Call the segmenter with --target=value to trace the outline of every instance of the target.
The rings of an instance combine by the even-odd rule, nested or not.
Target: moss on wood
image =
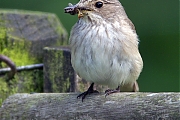
[[[50,13],[36,12],[20,10],[4,10],[0,9],[0,53],[7,56],[18,66],[22,66],[39,63],[42,63],[43,59],[43,48],[49,46],[55,46],[64,45],[68,43],[67,36],[67,32],[59,21],[56,15]],[[26,92],[43,92],[43,72],[42,68],[37,70],[27,71],[22,71],[17,73],[13,79],[9,81],[5,81],[0,75],[0,105],[5,98],[12,94],[19,92],[21,93]],[[8,66],[0,61],[0,69]]]

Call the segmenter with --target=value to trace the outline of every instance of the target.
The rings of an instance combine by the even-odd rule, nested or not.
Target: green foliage
[[[39,92],[43,92],[43,71],[41,70],[33,70],[29,71],[25,71],[19,72],[15,75],[15,79],[19,80],[18,81],[18,91],[16,92],[22,93]]]
[[[3,19],[2,21],[0,17],[0,50],[1,52],[4,47],[5,49],[5,44],[7,43],[6,39],[7,41],[6,36],[6,27],[5,29],[4,24]]]
[[[33,12],[21,10],[22,11],[17,11],[18,15],[23,16],[23,14],[31,14],[36,15],[40,17],[45,15],[46,16],[47,16],[51,26],[55,31],[53,32],[57,33],[57,36],[61,36],[57,43],[56,41],[54,42],[50,40],[41,42],[37,41],[27,40],[25,36],[22,35],[23,30],[21,30],[19,23],[16,23],[16,20],[12,19],[9,16],[12,14],[16,14],[16,11],[10,10],[0,10],[0,54],[4,55],[8,57],[14,62],[17,67],[20,66],[24,66],[38,63],[42,63],[43,53],[42,48],[47,45],[55,45],[57,46],[67,44],[67,41],[65,41],[67,38],[67,33],[65,29],[64,29],[62,25],[54,15],[55,14],[48,14],[50,13],[45,14],[41,12]],[[0,80],[1,78],[3,82],[1,82],[0,87],[0,94],[3,96],[0,96],[0,106],[2,102],[6,97],[15,93],[20,93],[24,92],[28,93],[33,92],[43,92],[43,70],[33,70],[17,72],[13,79],[6,81],[3,80],[5,78],[0,76]],[[8,67],[6,64],[0,61],[0,68]],[[31,19],[28,19],[28,24],[32,22]],[[27,21],[23,21],[26,22],[22,24],[26,24]],[[55,89],[58,86],[54,86]]]
[[[9,82],[5,81],[3,78],[2,76],[0,79],[0,107],[3,101],[4,100],[10,95],[11,95],[17,92],[17,86],[15,86],[17,83],[18,82],[14,79],[13,79]]]
[[[14,76],[14,78],[8,81],[6,81],[5,82],[4,77],[0,77],[0,107],[2,103],[9,95],[11,95],[17,93],[22,93],[39,92],[43,92],[43,71],[41,70],[33,70],[29,71],[25,71],[19,72]]]
[[[21,66],[30,64],[37,63],[37,60],[29,54],[29,51],[27,49],[27,45],[31,43],[28,43],[23,40],[18,40],[16,39],[15,41],[8,39],[0,39],[0,43],[2,43],[1,47],[2,46],[0,53],[1,54],[8,56],[10,56],[10,57],[14,62],[16,65],[17,66]],[[26,43],[26,48],[25,46]]]
[[[28,48],[30,45],[30,43],[26,42],[25,41],[25,40],[18,38],[13,37],[15,36],[8,36],[7,38],[7,33],[13,31],[13,29],[7,29],[3,20],[2,21],[0,17],[0,54],[2,54],[7,56],[17,65],[15,66],[20,66],[37,63],[37,62],[36,58],[31,56],[28,50]],[[2,104],[3,100],[8,97],[8,96],[18,92],[42,92],[42,85],[43,87],[42,80],[42,70],[35,73],[33,72],[35,71],[29,72],[31,71],[26,72],[22,72],[15,75],[14,79],[8,80],[10,81],[5,81],[4,77],[0,77],[0,105]],[[5,63],[1,62],[0,63],[0,67],[7,67],[7,65]],[[37,79],[33,78],[36,76]]]
[[[2,54],[10,57],[10,59],[17,65],[15,66],[20,66],[37,63],[37,60],[29,54],[28,48],[30,45],[31,44],[26,42],[22,39],[16,38],[13,38],[13,36],[8,36],[7,38],[7,33],[8,31],[12,31],[14,29],[9,29],[9,30],[5,28],[5,22],[0,19],[0,54]],[[39,82],[35,82],[34,76],[34,72],[22,72],[17,74],[19,75],[15,75],[14,79],[9,80],[11,81],[6,81],[5,82],[4,77],[0,77],[0,105],[2,104],[3,100],[8,97],[8,96],[18,92],[41,92],[43,84],[42,83],[42,69],[41,72],[36,72],[35,76],[37,77],[38,81]],[[7,67],[6,63],[0,62],[0,66],[3,67]],[[20,89],[22,88],[19,86],[24,86],[24,88]],[[23,76],[23,80],[22,78]],[[24,81],[21,81],[22,80]]]

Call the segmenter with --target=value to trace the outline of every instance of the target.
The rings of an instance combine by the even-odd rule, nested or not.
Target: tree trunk
[[[16,94],[10,97],[5,101],[0,109],[0,119],[3,120],[12,120],[10,119],[17,120],[180,120],[180,93],[142,93],[118,93],[110,95],[105,98],[105,96],[101,94],[88,95],[83,102],[79,99],[76,98],[78,94],[70,93],[46,93],[38,94],[40,93],[30,94]]]

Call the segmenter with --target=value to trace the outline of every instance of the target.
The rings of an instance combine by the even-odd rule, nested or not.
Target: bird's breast
[[[126,39],[124,35],[117,32],[115,30],[111,25],[107,25],[93,26],[89,25],[83,26],[83,23],[81,26],[77,25],[74,26],[72,30],[70,39],[71,53],[71,60],[73,67],[75,70],[80,76],[88,81],[111,86],[115,87],[128,79],[132,77],[130,72],[132,67],[132,63],[126,58],[129,56],[124,55],[124,51],[122,41],[124,39]]]

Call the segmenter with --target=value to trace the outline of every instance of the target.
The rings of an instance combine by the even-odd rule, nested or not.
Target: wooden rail
[[[16,94],[10,97],[5,101],[0,109],[0,119],[3,120],[45,120],[180,120],[180,93],[144,93],[139,92],[135,93],[117,93],[110,95],[105,98],[104,94],[89,95],[83,102],[75,97],[79,94],[71,93],[46,93],[24,94]]]

